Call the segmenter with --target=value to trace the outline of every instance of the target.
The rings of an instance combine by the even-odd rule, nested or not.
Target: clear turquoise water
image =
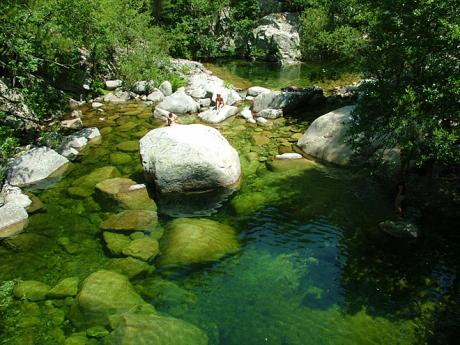
[[[259,130],[244,123],[243,119],[233,119],[217,127],[240,153],[244,179],[239,190],[208,218],[232,225],[237,229],[242,246],[241,250],[214,263],[171,270],[160,270],[131,280],[137,290],[160,311],[188,321],[205,330],[212,345],[397,344],[447,344],[453,341],[458,319],[458,235],[449,235],[450,225],[432,221],[424,222],[425,237],[415,243],[386,237],[376,226],[379,221],[393,217],[391,193],[380,188],[375,182],[352,171],[337,169],[306,161],[299,165],[275,166],[270,159],[283,146],[289,145],[296,133],[302,133],[309,124],[302,119],[276,120],[272,126]],[[116,166],[121,174],[142,183],[142,171],[137,152],[129,153],[126,162],[114,164],[112,155],[120,142],[138,139],[150,129],[163,124],[150,117],[151,109],[140,104],[110,107],[103,115],[86,111],[85,124],[105,128],[102,143],[89,149],[63,180],[50,189],[36,192],[46,206],[46,212],[32,215],[21,247],[14,250],[0,246],[0,282],[17,279],[42,281],[53,286],[61,279],[71,276],[84,277],[109,265],[110,258],[102,242],[99,224],[111,214],[104,204],[99,204],[93,195],[78,197],[68,191],[73,181],[99,167]],[[0,344],[61,344],[64,336],[73,333],[73,328],[67,319],[68,304],[48,301],[33,303],[14,301],[3,313]],[[269,138],[267,145],[254,144],[254,135]],[[180,118],[181,123],[199,122],[195,117]],[[162,214],[159,223],[166,224],[173,217]],[[160,279],[165,283],[161,287],[154,283]],[[92,344],[103,343],[93,338]]]

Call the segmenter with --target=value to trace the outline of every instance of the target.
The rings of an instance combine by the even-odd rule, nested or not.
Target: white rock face
[[[253,38],[251,43],[257,48],[268,53],[265,58],[275,61],[279,61],[283,64],[291,64],[300,63],[301,54],[300,49],[300,34],[299,36],[300,27],[297,15],[290,13],[272,13],[260,19],[259,24],[253,31]]]
[[[280,154],[275,156],[275,159],[281,160],[285,160],[300,159],[304,157],[300,154],[296,153],[283,153],[285,154]]]
[[[349,165],[353,151],[351,147],[345,143],[345,137],[348,125],[352,118],[350,114],[354,107],[352,106],[346,106],[321,116],[314,120],[313,122],[297,144],[303,151],[307,154],[325,161],[341,165]]]
[[[27,223],[28,215],[25,209],[22,207],[13,203],[8,203],[1,207],[0,208],[0,238],[7,238],[15,235],[21,232]]]
[[[7,173],[7,182],[13,186],[21,187],[33,185],[43,181],[50,177],[52,177],[68,163],[69,163],[68,159],[59,154],[55,151],[46,147],[42,147],[38,148],[34,148],[23,155],[16,158],[10,163],[8,164]]]
[[[223,121],[232,116],[235,116],[238,112],[238,108],[233,106],[226,105],[223,107],[218,111],[215,109],[210,109],[199,114],[198,116],[203,120],[209,123],[219,123]]]
[[[257,113],[258,118],[259,117],[262,117],[268,119],[275,119],[283,116],[283,112],[282,109],[265,109]]]
[[[164,96],[162,92],[158,90],[155,90],[149,94],[146,98],[147,101],[155,102],[159,102],[163,101],[165,96]]]
[[[169,81],[165,81],[160,85],[159,89],[163,94],[163,95],[167,97],[168,96],[172,95],[172,91],[173,92],[171,83]]]
[[[178,114],[195,113],[199,111],[199,104],[191,97],[187,95],[183,92],[176,92],[171,95],[166,97],[163,101],[158,104],[157,107],[166,111],[171,112]]]
[[[14,204],[23,208],[27,209],[32,203],[31,199],[25,194],[22,191],[19,187],[10,186],[9,184],[5,184],[2,189],[1,194],[3,197],[5,205],[6,204]]]
[[[223,187],[232,186],[238,182],[241,174],[240,163],[238,153],[216,129],[198,124],[178,125],[155,129],[151,131],[140,140],[140,152],[145,173],[147,178],[154,182],[159,192],[164,193],[175,192],[205,191]]]
[[[267,88],[256,86],[252,87],[250,87],[247,91],[248,96],[256,97],[257,96],[260,94],[267,92],[270,92],[271,90]]]
[[[110,91],[115,89],[121,87],[123,83],[121,80],[107,80],[105,83],[106,89]]]

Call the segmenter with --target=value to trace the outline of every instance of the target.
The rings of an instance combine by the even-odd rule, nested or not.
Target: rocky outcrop
[[[318,159],[340,165],[349,165],[353,154],[353,149],[345,142],[348,125],[352,120],[351,113],[353,106],[347,106],[318,117],[310,126],[303,136],[298,141],[297,146],[301,148],[303,152]]]
[[[163,101],[159,103],[156,107],[165,111],[170,112],[177,114],[195,113],[199,111],[199,105],[194,99],[183,92],[178,91],[171,95],[166,97]]]
[[[236,252],[239,248],[239,244],[236,238],[236,231],[230,226],[206,219],[186,218],[178,218],[166,225],[165,233],[160,242],[161,254],[158,261],[161,266],[180,265],[186,265],[196,263],[203,263],[217,260],[227,254]]]
[[[9,127],[14,128],[19,131],[39,130],[39,120],[31,110],[27,106],[22,95],[14,90],[9,88],[6,84],[0,81],[0,111],[5,113],[5,117],[1,119],[1,123],[6,123]]]
[[[50,148],[44,147],[35,148],[16,158],[10,162],[8,164],[6,175],[7,183],[13,186],[23,187],[28,186],[35,185],[57,176],[64,171],[69,162],[70,161]]]
[[[293,13],[272,13],[260,19],[258,25],[253,31],[253,36],[251,40],[251,50],[255,51],[264,59],[268,61],[275,61],[284,64],[291,64],[300,63],[301,56],[300,47],[300,26],[297,15]]]
[[[238,153],[216,129],[198,124],[191,125],[177,125],[169,127],[155,129],[151,131],[140,140],[140,152],[145,173],[148,180],[154,183],[160,193],[177,192],[205,191],[235,185],[239,180],[241,171]]]
[[[218,111],[215,109],[210,109],[199,114],[198,116],[203,120],[209,123],[215,123],[213,124],[219,123],[223,121],[232,116],[235,116],[238,112],[238,108],[233,106],[226,105],[223,107]]]

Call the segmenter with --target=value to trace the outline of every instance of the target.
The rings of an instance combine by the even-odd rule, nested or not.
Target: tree
[[[393,148],[398,146],[408,159],[415,159],[419,165],[430,160],[446,163],[459,163],[460,111],[460,10],[457,0],[385,0],[373,3],[375,16],[369,34],[369,45],[364,57],[363,66],[366,76],[372,80],[364,85],[362,98],[354,112],[354,122],[350,130],[351,142],[360,153],[367,153],[371,147]]]

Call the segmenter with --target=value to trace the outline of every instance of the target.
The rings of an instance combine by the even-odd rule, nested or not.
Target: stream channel
[[[275,154],[288,151],[316,116],[325,113],[328,109],[317,109],[298,116],[291,116],[271,121],[268,126],[251,125],[238,116],[215,126],[239,152],[243,174],[241,186],[227,201],[200,216],[230,225],[236,229],[241,247],[237,253],[210,264],[168,269],[156,269],[130,279],[136,290],[159,311],[193,324],[205,331],[211,345],[293,345],[426,344],[447,344],[459,319],[451,319],[448,312],[458,295],[455,291],[455,278],[458,271],[459,246],[440,235],[442,225],[427,225],[422,240],[410,242],[389,237],[378,230],[377,222],[394,217],[391,194],[369,178],[350,170],[340,169],[305,160],[298,162],[271,162]],[[77,277],[82,280],[93,272],[111,267],[112,258],[105,246],[99,225],[115,211],[94,198],[94,183],[84,178],[96,169],[110,166],[116,168],[122,176],[143,184],[142,168],[136,142],[151,129],[165,125],[152,117],[152,107],[137,101],[120,105],[105,105],[103,114],[83,108],[85,126],[97,126],[102,132],[102,142],[87,149],[64,178],[49,189],[33,191],[46,206],[46,211],[31,215],[25,233],[11,246],[0,246],[0,283],[16,279],[41,281],[52,286],[65,277]],[[58,344],[58,338],[73,332],[67,317],[68,305],[53,301],[29,302],[14,300],[0,326],[0,344]],[[160,202],[158,231],[189,206],[178,201],[175,212],[162,212]],[[234,77],[259,86],[277,87],[274,82],[252,81],[249,74]],[[179,124],[201,123],[197,117],[191,115],[179,118]],[[91,344],[103,344],[102,340],[93,337]]]

